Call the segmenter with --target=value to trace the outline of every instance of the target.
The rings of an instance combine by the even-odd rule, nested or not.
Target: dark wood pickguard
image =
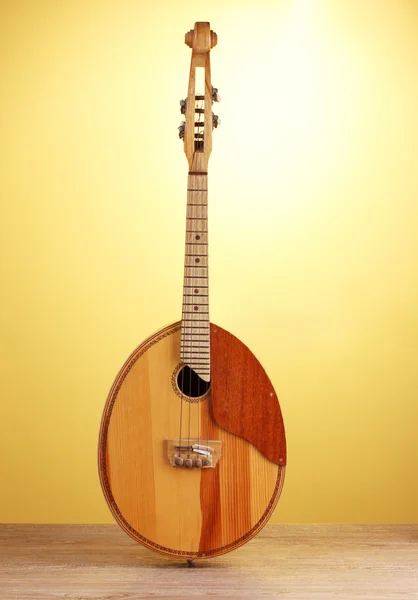
[[[279,402],[273,387],[264,369],[249,349],[237,338],[227,331],[216,325],[211,324],[211,383],[213,416],[220,427],[245,439],[257,447],[266,458],[281,466],[286,465],[286,443],[284,425]]]

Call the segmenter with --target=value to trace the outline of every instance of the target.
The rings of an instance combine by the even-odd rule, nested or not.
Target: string
[[[182,446],[182,420],[183,403],[187,396],[184,391],[184,369],[188,364],[189,372],[188,444],[187,458],[190,458],[191,436],[191,407],[192,385],[192,369],[197,378],[197,395],[199,399],[201,391],[200,376],[196,371],[202,371],[208,374],[210,379],[210,331],[209,310],[205,311],[206,317],[201,320],[199,310],[202,306],[201,298],[202,294],[201,280],[206,280],[206,293],[202,296],[208,298],[204,306],[208,306],[209,287],[208,282],[208,250],[207,197],[207,175],[193,173],[188,176],[188,186],[187,209],[186,230],[186,251],[184,273],[185,284],[183,301],[182,344],[182,370],[181,381],[179,446]],[[204,100],[199,104],[200,99],[195,101],[194,112],[199,114],[198,120],[194,114],[194,124],[197,120],[197,133],[201,133],[200,129],[205,126],[202,117],[204,113]],[[200,400],[197,404],[197,436],[199,445],[201,436],[200,413]],[[206,436],[209,444],[209,398],[207,398],[206,413],[207,417],[206,430]],[[199,253],[199,244],[195,241],[198,234],[204,247],[202,254]],[[206,266],[195,262],[197,256],[206,258]],[[198,276],[198,269],[206,270],[206,276]],[[203,346],[209,352],[201,353],[201,342],[206,340]],[[199,146],[205,138],[197,136]],[[195,297],[194,292],[195,288],[199,290]],[[199,307],[195,313],[194,309],[195,305]],[[192,298],[191,302],[187,302],[187,298]],[[192,262],[186,260],[191,256]],[[192,289],[192,295],[187,291]],[[201,209],[195,210],[195,206]],[[206,228],[203,226],[206,220]],[[205,322],[205,328],[201,327]],[[192,345],[195,341],[197,346]],[[196,318],[192,317],[197,314]]]
[[[191,396],[192,392],[191,388],[192,376],[192,366],[189,364],[189,394],[188,427],[188,445],[190,450],[190,438],[191,416]],[[190,334],[190,341],[188,344],[188,349],[187,354],[189,358],[189,362],[193,365],[193,313],[190,311]],[[188,192],[188,216],[194,217],[194,209],[193,202],[189,202],[189,198],[193,199],[193,192]],[[190,257],[189,254],[191,254],[193,260],[194,249],[193,245],[188,245],[186,255],[187,253],[186,263]],[[194,264],[192,259],[191,268],[191,282],[194,286]],[[194,176],[189,175],[188,180],[188,189],[194,189],[194,185],[192,183],[192,177]],[[194,226],[189,229],[193,230],[192,241],[194,237]],[[188,451],[188,458],[190,458],[190,451]],[[192,224],[196,223],[193,219]],[[188,251],[191,246],[191,252]]]
[[[207,334],[206,338],[208,342],[206,346],[209,353],[209,374],[211,371],[210,332],[210,326],[209,303],[209,276],[208,243],[208,191],[206,193],[206,218],[207,216],[206,225],[206,247],[207,277],[207,287],[206,289],[208,310],[207,319]],[[209,446],[209,421],[210,403],[211,393],[209,392],[206,398],[206,445]],[[205,187],[207,191],[208,189],[208,175],[206,175],[206,183]],[[210,385],[211,375],[210,375],[209,385]]]
[[[211,375],[211,371],[210,334],[210,326],[209,303],[209,270],[208,247],[208,222],[209,224],[208,215],[208,174],[205,175],[205,185],[206,193],[205,191],[206,207],[206,234],[205,238],[206,246],[207,281],[206,295],[207,311],[207,323],[206,338],[207,342],[206,347],[208,352],[209,376],[209,385],[210,387]],[[209,421],[210,403],[211,393],[209,392],[206,398],[206,446],[209,446],[209,427],[210,419]],[[212,108],[213,101],[209,107]],[[213,125],[210,122],[210,127]]]
[[[200,446],[200,409],[201,411],[200,401],[197,402],[198,432],[198,443]],[[200,204],[201,206],[197,207],[200,209],[200,218],[202,215],[202,203],[203,196],[205,192],[197,192],[199,195],[199,202],[196,204]],[[196,185],[196,189],[204,189],[204,186],[201,180],[204,179],[204,176],[195,176],[200,178],[200,185]],[[197,392],[197,397],[200,398],[200,376],[198,377]],[[199,340],[198,345],[200,352],[201,344],[201,336],[199,336],[198,339]],[[203,113],[200,112],[198,122],[201,123],[201,118]],[[200,297],[197,303],[200,309],[201,303]],[[203,230],[203,223],[201,220],[200,225],[200,229]],[[204,100],[201,104],[201,108],[204,108]],[[196,253],[199,254],[198,250],[198,246],[196,246]],[[200,290],[198,295],[201,295],[201,288],[196,288]],[[198,131],[200,131],[201,125],[198,126]],[[199,356],[204,356],[199,353],[198,357]],[[203,144],[205,141],[203,137]],[[201,332],[200,328],[198,331]]]
[[[185,256],[184,267],[183,299],[182,306],[182,316],[181,339],[181,362],[180,366],[181,370],[181,378],[180,401],[180,413],[179,436],[179,443],[180,449],[182,445],[182,417],[184,397],[184,346],[183,348],[186,335],[185,306],[186,299],[187,273],[187,260]],[[187,248],[188,236],[188,220],[186,219],[185,246],[186,250]],[[179,451],[179,455],[181,458],[181,449]],[[186,205],[186,217],[188,209]]]
[[[200,289],[199,284],[201,279],[198,275],[198,269],[196,259],[198,255],[198,247],[196,243],[196,237],[198,233],[203,230],[202,215],[198,209],[201,202],[201,192],[197,191],[202,189],[199,181],[201,176],[196,174],[189,177],[189,181],[191,192],[189,198],[194,201],[188,203],[192,206],[190,213],[193,219],[193,233],[191,247],[192,285],[197,287],[192,287],[194,295],[194,289]],[[193,294],[190,305],[191,309],[191,325],[190,346],[189,355],[194,369],[190,368],[189,391],[189,395],[192,396],[192,369],[197,377],[197,395],[200,395],[200,377],[199,373],[201,360],[198,361],[200,344],[200,319],[198,310],[196,318],[193,319],[195,303],[200,309],[201,303]],[[200,407],[198,401],[197,406],[197,432],[198,444],[200,440],[200,418],[199,420]],[[197,133],[200,134],[203,123],[201,117],[203,113],[199,111],[199,116],[197,120]],[[189,437],[188,446],[191,446],[190,439],[191,417],[191,401],[189,401]],[[199,101],[197,101],[194,108],[202,108],[203,103],[199,107]],[[193,122],[196,123],[196,110]],[[196,341],[197,347],[192,344]],[[200,138],[198,135],[197,139],[200,143]],[[199,322],[197,327],[195,321]]]

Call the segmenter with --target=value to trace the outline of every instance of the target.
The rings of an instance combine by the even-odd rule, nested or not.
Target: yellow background
[[[162,1],[94,0],[2,0],[0,42],[1,95],[0,99],[2,235],[0,478],[0,520],[11,522],[113,522],[100,490],[96,467],[96,443],[101,414],[108,390],[125,358],[146,336],[180,317],[187,164],[176,130],[180,117],[178,100],[186,94],[190,56],[182,36],[198,20],[210,20],[220,39],[212,54],[213,82],[224,100],[218,109],[223,125],[215,133],[210,168],[211,319],[245,341],[266,368],[280,396],[288,437],[289,464],[283,495],[273,519],[278,522],[408,522],[417,519],[418,249],[418,2],[411,0]]]

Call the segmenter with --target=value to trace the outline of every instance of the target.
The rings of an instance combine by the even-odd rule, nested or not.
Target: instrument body
[[[169,556],[189,559],[214,556],[233,550],[253,537],[268,520],[280,496],[286,465],[286,440],[280,407],[273,387],[262,366],[246,346],[227,331],[209,322],[207,175],[208,162],[212,146],[212,130],[221,122],[212,112],[212,103],[220,100],[216,88],[212,88],[209,53],[218,40],[208,23],[196,23],[195,28],[186,35],[186,43],[193,49],[187,99],[181,101],[181,111],[186,118],[179,129],[189,167],[187,195],[186,236],[182,320],[157,332],[137,348],[122,368],[113,385],[104,410],[99,439],[99,474],[105,497],[116,520],[132,537],[146,546]],[[196,71],[204,68],[204,92],[196,93]]]
[[[268,520],[279,498],[284,479],[286,454],[283,424],[276,396],[262,366],[237,338],[217,326],[211,325],[212,380],[218,371],[234,373],[237,378],[263,382],[259,386],[261,396],[253,389],[228,388],[227,382],[218,378],[220,390],[213,386],[204,399],[190,402],[183,414],[185,430],[191,410],[192,436],[196,436],[197,422],[201,424],[201,439],[222,439],[222,455],[215,469],[175,469],[168,462],[164,441],[177,435],[180,397],[174,380],[179,361],[181,324],[178,322],[156,333],[137,348],[122,368],[110,392],[102,420],[99,447],[99,471],[104,494],[116,520],[133,538],[150,548],[174,557],[195,558],[216,556],[238,547],[253,537]],[[240,411],[244,405],[251,413],[251,406],[258,406],[260,436],[281,453],[282,465],[276,464],[264,456],[257,447],[243,438],[224,429],[213,417],[219,406],[228,408],[231,403]],[[272,428],[270,406],[278,420]],[[247,392],[252,395],[253,403],[244,403]],[[236,396],[244,397],[244,402],[238,405]],[[265,434],[271,428],[275,436]],[[217,351],[222,345],[222,354]]]

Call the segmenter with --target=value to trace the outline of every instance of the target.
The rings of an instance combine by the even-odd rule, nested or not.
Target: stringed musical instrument
[[[217,36],[206,22],[198,22],[184,39],[192,51],[187,99],[180,102],[185,119],[178,130],[188,162],[187,213],[182,320],[165,327],[144,341],[131,355],[121,369],[109,394],[102,419],[99,441],[99,472],[104,495],[117,522],[130,535],[145,546],[169,556],[190,559],[216,556],[234,549],[251,539],[266,523],[278,502],[284,479],[286,460],[286,443],[282,415],[275,391],[261,364],[244,344],[230,333],[209,321],[208,252],[208,163],[212,147],[212,131],[220,122],[212,112],[212,103],[219,100],[218,91],[211,84],[210,52],[217,42]],[[196,71],[204,69],[204,90],[195,89]]]

